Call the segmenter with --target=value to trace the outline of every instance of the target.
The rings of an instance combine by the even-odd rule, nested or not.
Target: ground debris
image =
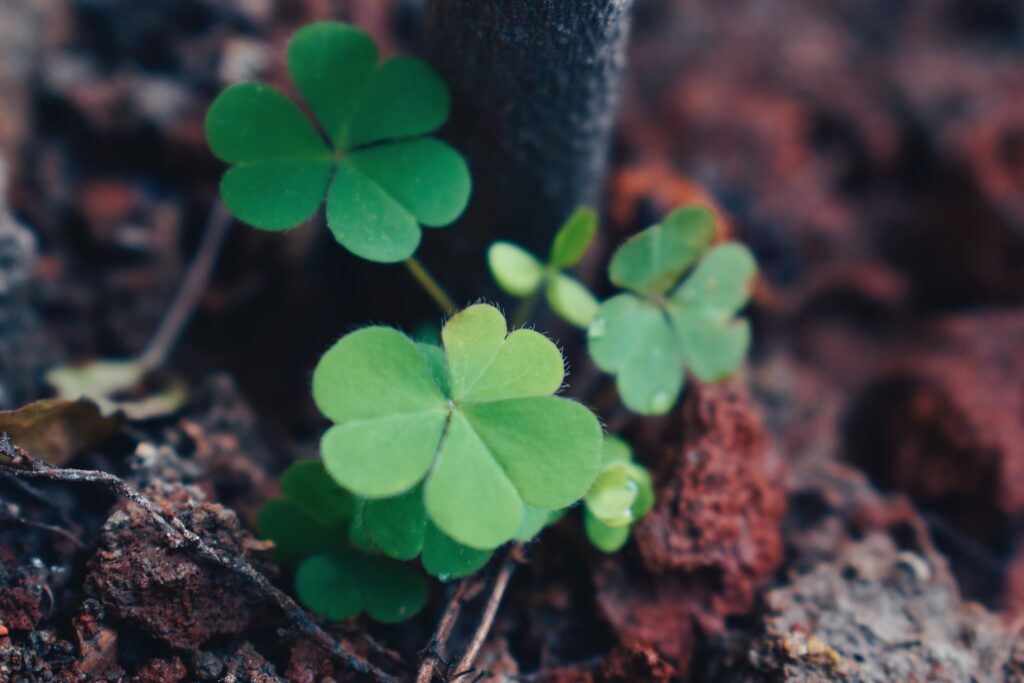
[[[100,533],[97,552],[90,561],[86,586],[116,618],[126,620],[176,648],[197,649],[214,637],[239,636],[263,613],[265,602],[246,580],[231,572],[213,568],[185,552],[171,548],[161,530],[154,526],[148,513],[129,503],[122,503],[115,508]],[[194,489],[172,489],[163,494],[150,490],[146,493],[165,510],[174,514],[207,542],[224,551],[244,558],[266,572],[270,568],[268,548],[241,528],[235,513],[217,504],[205,502]]]
[[[953,683],[972,680],[993,680],[1005,660],[1009,636],[998,618],[979,607],[963,603],[953,579],[938,556],[926,557],[909,551],[901,551],[891,537],[877,532],[850,546],[833,562],[823,562],[807,574],[793,576],[786,585],[765,594],[765,613],[761,618],[762,633],[755,639],[736,668],[720,681],[854,681],[875,682],[922,680]]]
[[[598,564],[595,575],[599,604],[622,645],[633,651],[640,662],[655,654],[662,680],[677,673],[685,675],[701,636],[724,633],[727,618],[744,614],[753,609],[758,589],[767,581],[782,560],[781,525],[785,510],[784,471],[748,393],[733,384],[692,388],[681,408],[684,435],[682,445],[669,446],[655,471],[659,500],[654,510],[635,527],[636,541],[643,567],[636,567],[612,557]]]

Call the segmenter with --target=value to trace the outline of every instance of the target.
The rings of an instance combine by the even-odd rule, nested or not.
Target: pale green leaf
[[[603,303],[588,330],[588,348],[595,363],[603,370],[616,374],[617,387],[624,404],[632,411],[646,415],[660,415],[666,413],[675,403],[683,384],[683,363],[678,343],[664,313],[654,305],[630,294],[620,294]]]
[[[439,458],[426,484],[426,507],[433,522],[443,531],[461,544],[483,550],[493,549],[513,537],[520,525],[523,514],[522,500],[519,493],[494,456],[460,412],[453,412],[446,440]]]
[[[444,432],[446,414],[442,411],[433,410],[422,413],[402,413],[391,416],[349,421],[335,425],[326,432],[320,443],[321,454],[328,472],[340,484],[360,496],[375,498],[394,496],[407,490],[419,482],[428,471]]]
[[[584,405],[561,397],[546,396],[473,404],[462,409],[491,455],[495,459],[527,504],[549,510],[565,507],[580,499],[592,483],[600,466],[602,435],[600,426],[594,415]],[[446,445],[442,458],[448,454]]]
[[[540,285],[544,277],[544,266],[531,253],[512,243],[500,241],[492,244],[488,249],[487,260],[489,268],[496,282],[505,292],[518,297],[525,297],[534,293]]]
[[[343,337],[322,357],[313,375],[313,395],[319,410],[337,423],[324,436],[321,445],[325,466],[335,480],[356,494],[368,497],[384,497],[401,493],[417,483],[428,469],[442,437],[448,408],[446,399],[432,377],[425,358],[417,345],[398,331],[384,327],[368,327]]]
[[[604,465],[615,462],[631,462],[633,458],[632,448],[621,438],[614,435],[606,435],[603,442],[602,463]]]
[[[440,390],[445,397],[449,396],[450,392],[450,388],[448,384],[448,375],[444,350],[436,344],[425,342],[416,342],[419,349],[425,358],[432,377]]]
[[[288,67],[292,80],[335,145],[345,145],[347,128],[356,108],[370,83],[377,61],[377,49],[373,40],[361,30],[338,22],[319,22],[303,27],[292,36],[287,53]]]
[[[447,408],[446,398],[433,380],[425,358],[415,343],[399,331],[384,326],[372,326],[355,331],[341,338],[322,356],[313,374],[312,387],[313,398],[321,412],[335,422],[390,416],[406,413],[420,413]]]
[[[580,205],[559,229],[554,238],[549,259],[549,264],[558,269],[568,268],[577,264],[590,246],[597,232],[598,216],[592,208]]]
[[[743,361],[750,347],[751,335],[749,322],[744,319],[720,320],[710,317],[702,310],[672,309],[671,316],[676,334],[681,342],[688,367],[699,380],[709,382],[721,380],[733,373]]]
[[[688,309],[698,309],[707,317],[717,322],[723,322],[745,306],[749,299],[757,269],[756,261],[748,248],[738,243],[732,242],[717,246],[707,253],[694,270],[672,296],[673,303]]]
[[[616,527],[607,525],[589,512],[584,510],[584,527],[588,538],[595,547],[606,553],[614,553],[621,549],[629,539],[631,527],[629,525]]]
[[[547,301],[554,312],[569,323],[578,327],[585,328],[591,323],[599,308],[599,303],[590,291],[576,279],[561,273],[555,273],[549,277],[546,292]]]
[[[659,295],[669,290],[679,278],[700,256],[708,247],[714,235],[714,216],[708,209],[697,206],[676,209],[661,222],[633,236],[614,253],[609,266],[610,279],[614,284],[646,295]]]
[[[638,485],[630,475],[628,463],[618,462],[605,466],[598,475],[596,480],[584,498],[587,509],[608,526],[623,526],[633,522],[632,507],[638,495]]]
[[[495,307],[484,304],[476,304],[461,311],[451,318],[442,330],[442,337],[446,351],[453,399],[459,403],[486,401],[551,394],[560,387],[564,376],[564,362],[561,353],[553,343],[543,335],[532,330],[520,329],[508,334],[505,318]]]
[[[524,513],[521,525],[514,538],[524,542],[532,540],[552,521],[552,512],[559,512],[535,507],[528,505],[524,505]]]

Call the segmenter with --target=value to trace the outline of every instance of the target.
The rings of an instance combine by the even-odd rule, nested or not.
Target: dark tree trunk
[[[452,87],[453,103],[452,132],[455,144],[468,155],[474,176],[474,197],[467,220],[494,236],[512,237],[538,250],[545,249],[554,230],[579,203],[595,204],[599,198],[625,59],[631,0],[430,0],[427,9],[428,54]]]

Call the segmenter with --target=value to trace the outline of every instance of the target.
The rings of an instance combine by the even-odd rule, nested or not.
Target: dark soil
[[[764,268],[752,310],[757,344],[747,369],[721,386],[690,388],[676,412],[664,419],[625,422],[614,405],[601,416],[625,435],[654,474],[659,503],[623,552],[605,557],[589,548],[572,513],[527,549],[479,662],[496,677],[549,681],[957,681],[1024,680],[1024,350],[1024,5],[1000,0],[735,0],[637,0],[629,70],[604,203],[603,253],[680,202],[713,203],[728,234],[751,244]],[[334,16],[369,29],[387,52],[420,49],[416,0],[0,0],[0,410],[46,396],[41,371],[62,362],[137,353],[164,314],[195,248],[221,172],[202,139],[202,116],[218,89],[243,77],[286,84],[280,49],[296,25]],[[189,403],[176,415],[131,424],[69,464],[118,474],[213,545],[249,562],[287,590],[291,582],[253,533],[256,512],[289,462],[314,455],[323,424],[309,398],[308,379],[318,354],[343,332],[371,320],[412,328],[437,316],[400,268],[362,263],[334,246],[328,232],[310,224],[282,236],[236,228],[171,367],[189,383]],[[0,478],[0,681],[295,681],[360,680],[306,637],[252,584],[173,545],[139,508],[94,485]],[[357,620],[328,628],[344,646],[403,679],[411,677],[446,600],[437,589],[422,615],[398,627]],[[445,257],[460,226],[426,235],[427,264],[459,269],[452,282],[478,282],[459,301],[495,294],[481,263]],[[581,360],[582,336],[541,320],[571,356]],[[480,598],[464,610],[474,622]]]

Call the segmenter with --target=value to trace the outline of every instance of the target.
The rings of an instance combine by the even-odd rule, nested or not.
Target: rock
[[[683,444],[668,447],[655,474],[658,501],[653,511],[633,528],[643,567],[635,567],[608,557],[594,571],[599,605],[621,644],[644,658],[654,654],[665,677],[687,673],[699,636],[724,633],[727,618],[751,612],[759,588],[767,581],[783,558],[780,528],[785,509],[783,472],[757,411],[746,392],[730,385],[711,385],[692,388],[682,403]]]
[[[112,616],[140,627],[154,638],[180,649],[198,649],[213,638],[240,635],[264,612],[264,601],[241,576],[197,560],[186,551],[172,549],[161,531],[141,508],[129,503],[119,503],[100,532],[97,551],[89,562],[85,589],[100,600]],[[220,550],[243,557],[267,571],[268,554],[266,548],[241,527],[235,513],[217,504],[205,502],[196,489],[169,486],[162,493],[152,488],[145,492],[153,500],[179,517],[184,524]]]
[[[1002,664],[1008,635],[998,619],[978,607],[963,603],[951,574],[937,555],[926,556],[899,549],[891,537],[878,532],[846,548],[834,561],[821,563],[808,573],[793,575],[787,584],[765,594],[766,612],[759,620],[763,630],[746,653],[746,661],[720,680],[734,682],[772,681],[801,682],[831,680],[875,682],[922,680],[953,683],[972,680],[994,680]]]

